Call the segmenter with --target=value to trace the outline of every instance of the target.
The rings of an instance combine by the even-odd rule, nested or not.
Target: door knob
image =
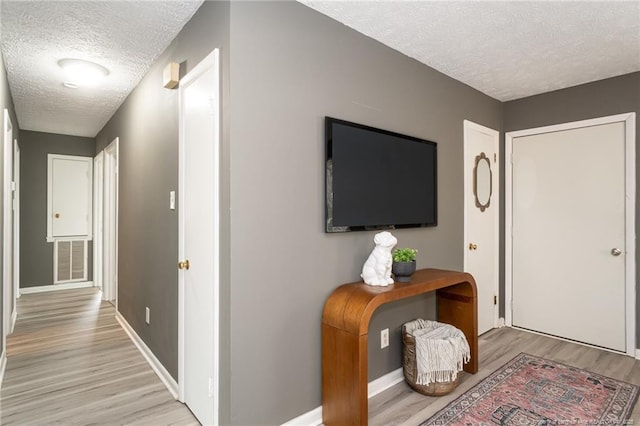
[[[57,218],[61,217],[60,216],[60,214],[59,213],[55,213],[54,217]]]
[[[184,269],[189,270],[190,266],[189,260],[184,260],[186,261],[182,261],[178,262],[178,269],[182,270]]]
[[[611,254],[614,256],[619,256],[623,253],[622,252],[621,250],[617,248],[614,248],[611,250]]]
[[[477,249],[477,245],[472,243],[470,243],[469,246],[469,250],[475,250]]]

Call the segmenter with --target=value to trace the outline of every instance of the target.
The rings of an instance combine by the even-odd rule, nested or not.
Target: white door
[[[219,136],[220,132],[219,63],[217,48],[181,80],[179,89],[180,101],[179,222],[179,251],[181,271],[179,275],[180,313],[180,341],[179,381],[181,397],[202,424],[207,425],[217,423],[218,380],[218,279],[219,197]]]
[[[497,303],[499,276],[499,167],[498,162],[499,132],[465,120],[464,125],[464,133],[465,207],[465,225],[464,270],[472,275],[476,281],[478,301],[478,332],[481,334],[495,327],[497,319]]]
[[[512,163],[512,323],[516,326],[620,351],[626,351],[626,262],[631,260],[625,232],[628,189],[625,152],[626,122],[614,122],[520,136],[511,138]]]
[[[15,306],[13,263],[13,164],[13,128],[8,111],[4,109],[4,137],[3,141],[4,157],[4,166],[3,209],[4,214],[3,219],[3,284],[4,310],[3,327],[5,336],[11,332],[11,321]]]
[[[103,268],[104,252],[103,248],[104,242],[103,235],[103,231],[104,175],[104,153],[102,150],[94,159],[94,189],[93,193],[94,197],[93,212],[94,212],[93,251],[93,281],[95,286],[101,289],[103,288]],[[105,296],[103,291],[103,297]]]
[[[47,217],[48,231],[48,241],[52,241],[56,238],[65,237],[85,237],[90,240],[92,234],[92,198],[93,160],[88,157],[48,154],[48,213]]]
[[[119,138],[117,138],[107,146],[104,151],[104,185],[103,190],[104,194],[103,209],[103,262],[102,271],[103,299],[112,302],[117,306],[118,248],[118,176],[119,148]]]

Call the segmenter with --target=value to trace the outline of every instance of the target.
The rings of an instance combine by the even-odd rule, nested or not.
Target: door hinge
[[[494,295],[494,305],[497,305],[497,297],[498,296]]]
[[[497,161],[497,155],[498,154],[494,153],[494,163],[498,162]]]

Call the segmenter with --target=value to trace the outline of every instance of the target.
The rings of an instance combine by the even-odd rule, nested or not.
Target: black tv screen
[[[325,117],[326,165],[326,232],[344,232],[351,231],[436,226],[437,222],[437,143],[338,119]]]

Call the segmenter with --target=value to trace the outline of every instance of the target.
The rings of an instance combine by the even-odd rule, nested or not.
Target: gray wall
[[[46,241],[47,229],[47,188],[48,154],[74,155],[78,156],[91,157],[95,156],[95,139],[91,138],[21,130],[20,135],[21,162],[20,179],[21,190],[20,211],[20,288],[49,285],[53,285],[53,260],[54,244]],[[88,257],[89,261],[88,280],[92,280],[92,241],[88,245]]]
[[[636,146],[640,136],[640,71],[630,74],[517,100],[504,103],[504,131],[506,132],[587,119],[630,112],[636,112]],[[640,251],[636,246],[636,323],[637,345],[640,344],[640,275],[638,269],[640,265]],[[636,186],[640,189],[640,151],[636,150]],[[636,196],[636,229],[640,231],[640,197]],[[504,291],[504,280],[501,284],[501,292]],[[504,263],[503,257],[500,264]]]
[[[0,146],[4,145],[4,109],[6,108],[10,115],[13,127],[13,135],[14,139],[18,139],[18,133],[19,123],[18,123],[12,98],[9,88],[4,64],[2,56],[0,54],[0,114],[2,114],[0,121],[2,129],[0,132]],[[0,225],[4,221],[3,215],[2,200],[4,200],[4,149],[0,148],[0,195]],[[3,247],[0,243],[0,277],[3,277],[4,271],[4,265],[2,261],[3,257]],[[4,305],[3,296],[3,291],[0,292],[0,325],[4,314],[3,309]],[[4,353],[3,340],[2,335],[0,335],[0,354]],[[0,226],[0,241],[4,241],[4,236],[2,226]],[[0,326],[0,333],[4,334],[3,327]],[[3,288],[0,283],[0,290]]]
[[[168,209],[169,192],[178,190],[178,90],[170,90],[162,88],[162,71],[168,62],[181,63],[182,74],[189,71],[216,48],[221,48],[222,84],[222,179],[221,248],[223,257],[221,264],[221,365],[221,417],[223,425],[228,423],[229,391],[229,311],[230,307],[229,248],[229,180],[228,171],[229,139],[227,106],[229,94],[229,3],[220,1],[205,3],[156,62],[144,78],[97,136],[97,151],[101,150],[115,138],[119,136],[119,240],[118,307],[120,312],[170,373],[177,379],[178,359],[178,272],[176,267],[178,254],[178,211]],[[151,325],[145,324],[145,305],[151,309]]]
[[[324,146],[323,118],[328,115],[438,142],[439,223],[435,229],[396,230],[400,245],[419,248],[418,266],[451,269],[463,268],[463,119],[467,119],[501,131],[502,104],[296,2],[231,2],[231,162],[232,372],[232,424],[278,424],[321,405],[321,315],[325,300],[339,284],[358,280],[361,267],[373,246],[373,231],[330,235],[323,233]],[[418,316],[434,317],[433,300],[417,299],[381,308],[371,323],[369,379],[373,379],[400,367],[399,325]],[[379,350],[379,329],[391,327],[391,347]]]

